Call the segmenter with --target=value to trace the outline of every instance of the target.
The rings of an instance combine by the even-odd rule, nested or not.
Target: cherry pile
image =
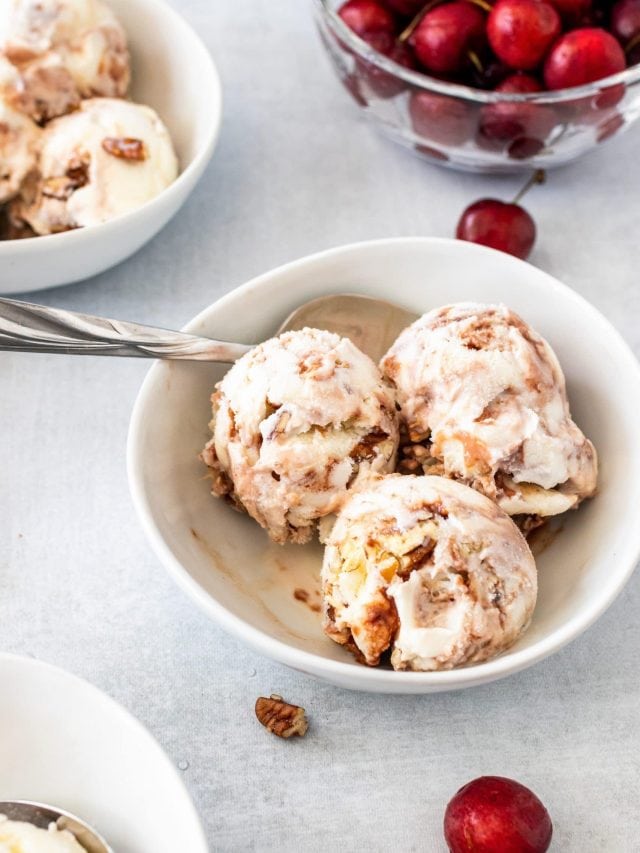
[[[346,0],[337,13],[348,27],[377,51],[404,66],[444,80],[462,83],[477,88],[511,92],[533,92],[562,89],[591,83],[617,73],[640,60],[640,0],[468,0]],[[606,94],[606,106],[611,106],[625,94],[622,86]],[[488,125],[500,124],[501,117],[489,116]],[[493,139],[491,126],[486,134],[489,142]],[[432,111],[437,108],[429,103],[426,109]]]

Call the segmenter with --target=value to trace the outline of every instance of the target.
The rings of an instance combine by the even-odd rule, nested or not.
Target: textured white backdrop
[[[213,851],[444,851],[440,820],[447,800],[462,783],[484,772],[513,776],[535,788],[552,812],[557,853],[628,853],[639,850],[640,575],[635,577],[615,605],[589,633],[551,659],[511,679],[463,693],[406,698],[354,694],[325,686],[255,655],[212,625],[170,581],[144,540],[133,513],[125,477],[125,442],[130,408],[147,367],[144,362],[0,354],[0,649],[48,660],[85,677],[115,697],[145,723],[179,766],[205,823]],[[203,180],[179,218],[133,259],[94,280],[34,296],[47,304],[176,327],[224,293],[255,274],[310,252],[361,239],[401,235],[451,235],[459,212],[473,199],[487,194],[510,197],[522,181],[462,175],[431,167],[377,136],[362,121],[334,77],[313,30],[308,0],[174,0],[174,5],[196,26],[219,64],[225,92],[225,114],[220,145]],[[640,353],[639,127],[578,163],[552,175],[547,186],[533,190],[526,203],[539,224],[539,242],[531,260],[582,293],[612,321]],[[312,722],[308,737],[295,743],[277,741],[256,724],[252,708],[257,695],[276,691],[307,707]]]

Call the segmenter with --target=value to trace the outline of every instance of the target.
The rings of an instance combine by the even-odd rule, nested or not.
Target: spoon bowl
[[[418,318],[418,314],[388,301],[358,294],[347,293],[326,295],[306,302],[294,310],[284,321],[278,330],[278,334],[287,331],[293,331],[308,327],[326,330],[348,338],[377,363],[395,340],[401,331]]]

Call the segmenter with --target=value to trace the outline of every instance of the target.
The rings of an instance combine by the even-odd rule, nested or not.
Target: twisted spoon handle
[[[37,305],[0,297],[0,350],[168,359],[208,361],[232,363],[249,350],[251,346],[209,339],[188,334]]]

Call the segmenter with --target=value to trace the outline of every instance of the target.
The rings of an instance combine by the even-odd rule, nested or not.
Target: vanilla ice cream
[[[30,117],[15,110],[0,96],[0,203],[6,203],[18,193],[26,177],[35,169],[41,130]]]
[[[510,515],[555,515],[577,506],[581,500],[595,494],[597,475],[596,449],[571,419],[563,373],[552,348],[517,315],[504,306],[459,303],[433,310],[402,332],[380,364],[384,374],[395,386],[401,414],[411,442],[423,443],[428,452],[423,469],[464,481],[498,502]]]
[[[327,541],[322,572],[322,584],[326,633],[368,665],[377,665],[385,652],[390,651],[393,669],[427,671],[447,669],[489,659],[512,645],[529,624],[537,598],[536,564],[524,538],[511,519],[492,501],[469,487],[443,477],[394,475],[373,477],[345,501]]]
[[[325,331],[310,328],[286,333],[260,344],[236,362],[218,385],[213,397],[212,437],[201,456],[212,472],[214,494],[228,497],[239,509],[243,509],[264,527],[275,542],[305,542],[311,538],[318,520],[338,511],[348,493],[370,473],[393,470],[398,440],[397,418],[392,394],[375,364],[347,339]]]
[[[98,96],[123,97],[127,92],[130,76],[130,67],[126,33],[108,6],[99,0],[5,0],[0,6],[0,51],[15,69],[14,79],[0,73],[5,93],[19,109],[29,113],[38,121],[45,121],[75,109],[82,98]]]
[[[50,122],[42,133],[38,178],[24,187],[22,200],[12,208],[12,215],[27,222],[37,234],[43,235],[101,223],[136,209],[157,195],[176,178],[178,171],[177,161],[168,131],[152,108],[121,100],[100,98],[83,101],[78,111]]]
[[[53,822],[48,829],[39,828],[30,823],[10,820],[5,816],[0,814],[0,853],[86,853],[85,848],[81,846],[72,833],[67,830],[58,830]]]

